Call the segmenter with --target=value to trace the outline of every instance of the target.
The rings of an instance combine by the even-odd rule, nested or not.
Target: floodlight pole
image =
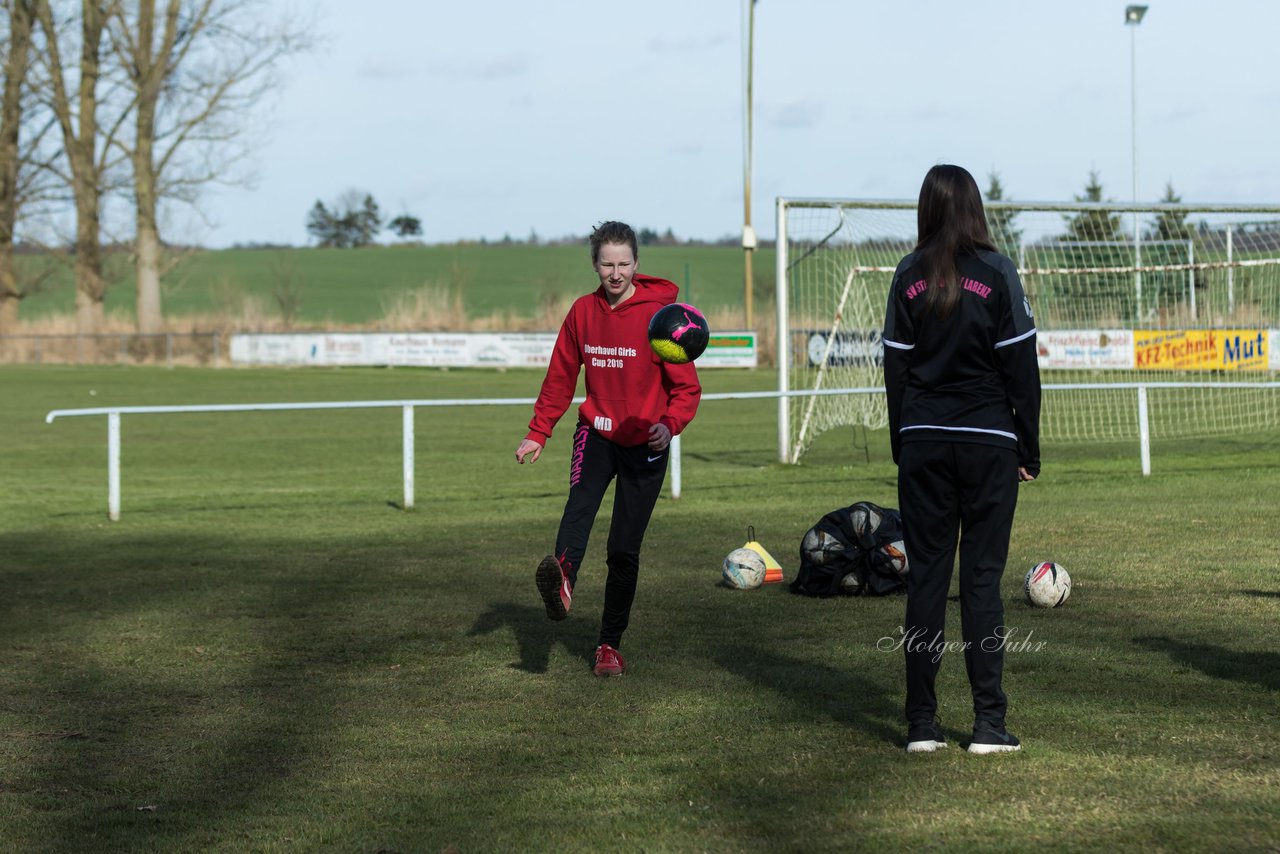
[[[747,33],[744,116],[744,221],[742,239],[744,254],[744,300],[746,325],[748,329],[754,328],[753,317],[753,253],[757,245],[757,239],[751,223],[751,191],[753,164],[753,66],[754,40],[754,11],[756,0],[746,0]]]
[[[1138,150],[1136,132],[1136,30],[1149,7],[1144,5],[1128,5],[1125,11],[1125,22],[1131,33],[1131,131],[1132,153],[1132,199],[1136,206],[1138,199]],[[1142,313],[1141,248],[1139,213],[1135,210],[1133,214],[1135,273],[1135,321],[1140,320]]]

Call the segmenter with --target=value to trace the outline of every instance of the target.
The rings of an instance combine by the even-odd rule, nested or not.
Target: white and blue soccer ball
[[[728,553],[723,563],[723,581],[729,588],[746,590],[758,588],[763,584],[766,572],[766,565],[761,555],[752,549],[738,548]]]
[[[1024,581],[1024,592],[1027,602],[1035,607],[1052,608],[1061,605],[1069,598],[1072,586],[1071,577],[1065,568],[1053,562],[1042,562],[1029,569]]]
[[[804,553],[815,566],[824,566],[830,562],[845,557],[848,551],[847,545],[827,531],[815,526],[807,532],[803,539],[801,548]]]

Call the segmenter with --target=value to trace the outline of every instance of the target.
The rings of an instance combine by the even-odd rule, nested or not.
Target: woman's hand
[[[529,438],[525,438],[520,443],[515,453],[517,463],[524,464],[526,456],[531,455],[530,464],[536,462],[542,451],[543,445]]]
[[[651,450],[660,451],[666,449],[670,442],[672,437],[669,429],[663,422],[657,422],[650,427],[649,432],[650,437],[648,442],[648,446]]]

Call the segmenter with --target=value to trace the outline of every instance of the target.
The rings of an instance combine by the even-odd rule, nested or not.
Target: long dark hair
[[[925,177],[920,192],[917,211],[918,239],[915,250],[919,255],[927,284],[926,307],[935,311],[939,318],[947,319],[960,297],[959,276],[956,261],[959,255],[972,254],[981,249],[996,251],[991,240],[979,188],[972,175],[962,167],[940,163],[931,168]]]

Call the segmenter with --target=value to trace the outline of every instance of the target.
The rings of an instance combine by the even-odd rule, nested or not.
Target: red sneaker
[[[536,583],[545,605],[548,618],[559,621],[567,617],[571,607],[572,588],[567,573],[554,555],[548,555],[541,560],[536,572]]]
[[[626,665],[625,661],[615,648],[607,644],[602,644],[597,647],[594,671],[594,675],[602,677],[620,675],[625,671]]]

